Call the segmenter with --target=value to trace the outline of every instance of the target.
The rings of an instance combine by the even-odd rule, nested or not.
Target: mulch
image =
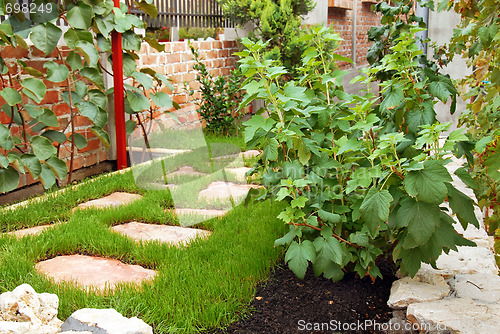
[[[275,267],[272,275],[268,281],[258,287],[255,299],[251,303],[251,311],[245,318],[226,329],[210,332],[212,334],[227,334],[231,333],[248,334],[260,333],[265,334],[313,333],[384,333],[383,326],[392,316],[392,311],[387,305],[392,283],[395,279],[394,272],[394,265],[389,262],[382,262],[379,266],[384,277],[373,282],[368,278],[361,279],[352,273],[347,273],[342,281],[336,282],[320,277],[316,277],[310,267],[303,281],[298,279],[283,262]]]

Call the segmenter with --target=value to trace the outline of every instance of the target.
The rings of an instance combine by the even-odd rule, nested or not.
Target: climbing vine
[[[92,121],[91,131],[96,134],[105,145],[109,145],[109,137],[106,131],[108,97],[112,90],[105,90],[104,72],[111,75],[104,65],[107,57],[112,62],[111,47],[111,35],[113,31],[121,33],[123,47],[124,79],[133,79],[136,84],[126,86],[127,110],[138,118],[143,111],[158,108],[166,109],[172,106],[170,97],[164,92],[150,90],[169,83],[166,77],[149,69],[137,69],[136,60],[143,40],[161,51],[162,46],[153,39],[141,37],[133,31],[137,28],[144,28],[145,24],[140,18],[129,13],[133,7],[139,8],[152,17],[157,16],[157,10],[150,0],[121,3],[119,8],[114,8],[113,0],[34,0],[34,6],[26,9],[13,0],[5,0],[0,8],[0,14],[9,16],[0,26],[0,48],[11,47],[30,51],[27,38],[44,57],[42,70],[32,67],[28,61],[0,59],[0,96],[5,102],[0,111],[8,121],[0,125],[0,192],[9,192],[18,186],[20,174],[29,174],[48,188],[68,175],[68,167],[61,157],[62,150],[66,148],[70,151],[69,166],[69,181],[73,168],[75,152],[87,146],[86,138],[75,130],[75,119],[79,115]],[[48,86],[58,86],[62,91],[62,99],[69,107],[69,121],[65,124],[60,122],[51,106],[43,106]],[[60,25],[67,26],[64,33]],[[129,129],[136,126],[129,123]]]

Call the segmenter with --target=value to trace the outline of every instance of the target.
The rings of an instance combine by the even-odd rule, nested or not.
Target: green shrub
[[[381,256],[391,257],[403,274],[415,275],[423,262],[433,265],[442,251],[456,250],[457,245],[475,245],[454,231],[452,219],[441,205],[447,198],[451,208],[465,228],[470,224],[478,226],[473,210],[473,201],[452,186],[452,179],[445,166],[449,161],[444,158],[456,144],[468,139],[458,131],[451,132],[442,148],[439,144],[439,135],[450,126],[422,118],[414,124],[416,131],[410,132],[408,126],[386,126],[389,120],[397,119],[403,104],[416,113],[421,113],[418,97],[423,97],[435,104],[434,97],[425,93],[433,80],[416,76],[420,68],[415,59],[420,53],[413,37],[417,29],[413,27],[397,39],[390,56],[382,58],[381,65],[354,80],[367,84],[364,96],[347,94],[343,89],[341,80],[345,72],[339,70],[334,61],[351,61],[328,51],[326,44],[339,40],[339,36],[326,28],[314,28],[305,37],[309,46],[299,60],[301,67],[297,68],[302,75],[290,81],[279,80],[289,72],[276,61],[262,58],[262,51],[266,49],[267,43],[243,40],[246,50],[240,53],[240,68],[247,79],[245,83],[246,94],[242,107],[254,99],[265,100],[269,119],[257,115],[245,123],[245,139],[248,148],[258,144],[264,147],[259,169],[263,172],[262,181],[267,190],[266,196],[273,197],[288,204],[278,217],[289,226],[289,233],[274,242],[276,246],[288,246],[285,259],[292,271],[303,278],[310,261],[316,274],[337,280],[342,278],[345,270],[355,271],[361,276],[381,277],[376,261]],[[378,71],[396,70],[397,76],[381,83],[383,100],[379,107],[375,104],[379,97],[368,90]]]

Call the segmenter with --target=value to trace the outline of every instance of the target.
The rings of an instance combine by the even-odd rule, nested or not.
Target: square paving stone
[[[136,222],[132,222],[114,226],[111,230],[127,236],[137,241],[158,241],[164,243],[168,243],[176,245],[186,245],[193,240],[197,238],[205,238],[210,236],[211,232],[205,230],[175,226],[150,224]]]
[[[81,204],[77,206],[77,209],[98,208],[118,207],[118,206],[130,204],[131,203],[142,198],[142,196],[137,194],[133,194],[124,192],[115,192],[108,196],[86,202]]]
[[[242,185],[238,185],[230,182],[216,181],[210,184],[206,189],[200,191],[199,196],[200,199],[213,200],[228,200],[231,198],[234,200],[243,199],[251,188],[260,188],[261,186],[249,184]]]
[[[36,264],[36,270],[40,273],[48,277],[53,279],[56,283],[65,281],[68,282],[74,282],[80,286],[86,288],[94,288],[103,292],[106,288],[113,290],[116,284],[121,283],[139,283],[153,279],[157,272],[137,265],[126,264],[118,260],[100,257],[95,257],[76,254],[72,255],[59,256]]]

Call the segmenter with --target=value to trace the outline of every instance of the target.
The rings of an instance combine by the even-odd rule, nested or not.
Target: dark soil
[[[212,332],[212,334],[238,333],[253,334],[260,333],[264,334],[313,333],[383,333],[381,328],[391,317],[391,310],[387,305],[391,286],[394,279],[394,266],[388,263],[379,264],[384,280],[377,279],[374,283],[368,278],[361,279],[352,273],[346,274],[343,280],[338,282],[315,276],[310,267],[304,280],[298,279],[288,268],[285,264],[281,263],[275,269],[271,278],[257,289],[256,297],[251,304],[252,312],[245,318],[239,322],[232,324],[229,328]]]

